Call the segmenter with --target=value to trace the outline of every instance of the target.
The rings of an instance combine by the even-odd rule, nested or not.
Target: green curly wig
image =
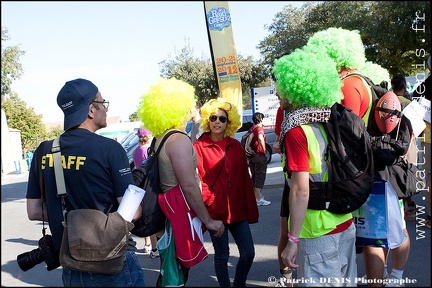
[[[366,61],[363,65],[363,66],[359,67],[359,71],[363,74],[371,79],[374,84],[378,85],[383,81],[387,81],[387,83],[390,83],[390,78],[388,70],[377,64],[370,61]]]
[[[147,92],[142,96],[140,105],[137,112],[147,130],[150,130],[154,137],[157,137],[169,129],[183,129],[186,122],[191,118],[190,111],[194,108],[196,103],[194,87],[187,83],[173,78],[169,79],[161,78],[154,85],[150,86]]]
[[[306,49],[310,49],[311,51],[322,50],[328,54],[336,63],[336,68],[339,72],[344,68],[348,68],[352,69],[361,67],[366,61],[365,51],[363,43],[361,39],[360,32],[357,30],[349,30],[332,27],[325,30],[317,32],[309,39],[305,48]]]
[[[208,100],[201,108],[201,112],[200,127],[204,133],[210,131],[209,121],[209,117],[212,115],[217,114],[218,110],[219,109],[223,110],[227,113],[228,117],[228,121],[226,129],[223,137],[233,137],[237,131],[241,126],[241,119],[237,107],[229,102],[224,98],[218,97],[220,98]]]
[[[276,79],[276,90],[281,98],[286,99],[295,109],[303,106],[314,107],[330,107],[336,102],[340,102],[343,97],[341,89],[341,82],[338,71],[336,70],[334,61],[323,52],[311,53],[298,48],[290,54],[275,60],[272,71]]]

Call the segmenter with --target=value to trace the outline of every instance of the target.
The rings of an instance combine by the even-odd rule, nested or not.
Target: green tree
[[[371,25],[365,25],[365,30],[361,34],[366,47],[366,56],[368,60],[378,64],[388,69],[391,75],[399,73],[407,75],[414,75],[421,72],[425,72],[427,66],[417,67],[415,65],[427,59],[427,55],[431,53],[431,1],[374,1],[366,20]],[[413,29],[422,29],[417,31]]]
[[[213,98],[216,98],[218,94],[218,84],[214,72],[212,60],[204,57],[198,58],[193,55],[193,50],[186,41],[185,47],[180,52],[176,52],[175,56],[161,62],[159,64],[162,77],[169,78],[175,77],[188,83],[194,87],[197,98],[203,103]],[[267,86],[270,84],[269,71],[262,63],[255,63],[252,56],[245,57],[239,54],[237,58],[239,68],[241,81],[243,100],[243,104],[245,108],[251,108],[250,88],[255,87]]]
[[[62,126],[60,125],[57,126],[52,128],[47,133],[45,139],[52,139],[56,138],[61,135],[64,131]]]
[[[276,14],[271,24],[265,27],[271,33],[263,39],[257,46],[263,59],[263,64],[268,67],[272,67],[275,59],[290,53],[296,49],[305,45],[309,37],[308,29],[304,25],[306,20],[306,16],[312,9],[317,2],[308,2],[297,8],[289,4],[284,6],[282,10]]]
[[[422,67],[416,68],[414,64],[423,63],[431,49],[431,32],[430,1],[319,1],[306,3],[299,10],[287,4],[281,12],[277,13],[272,24],[267,27],[271,34],[259,43],[258,47],[264,58],[265,64],[271,66],[275,59],[305,45],[308,39],[313,33],[332,27],[339,27],[350,30],[359,30],[364,44],[367,60],[380,65],[388,70],[390,74],[400,73],[410,75],[426,70]],[[424,49],[423,54],[418,57],[419,49]],[[416,32],[413,27],[424,28]]]
[[[11,87],[10,87],[13,81],[20,78],[22,75],[24,70],[20,62],[19,63],[19,58],[25,54],[25,52],[19,49],[19,46],[5,46],[4,42],[5,42],[11,39],[8,33],[8,29],[2,26],[1,30],[2,34],[1,39],[2,43],[1,68],[1,99],[2,103],[6,96],[12,95]]]
[[[34,150],[39,144],[47,136],[45,126],[42,122],[42,115],[36,114],[33,107],[27,107],[27,103],[20,99],[16,93],[15,94],[2,100],[2,108],[4,109],[8,123],[9,128],[17,129],[21,131],[21,140],[23,151],[24,153],[28,151]]]
[[[141,120],[138,115],[138,111],[136,111],[130,115],[129,116],[129,121],[133,122],[136,121],[141,121]]]
[[[169,58],[159,63],[161,75],[159,76],[167,78],[174,78],[185,81],[194,87],[196,96],[201,102],[205,102],[210,99],[217,97],[218,92],[217,89],[217,84],[210,59],[205,59],[204,57],[198,58],[193,55],[194,51],[190,46],[189,42],[186,42],[185,47],[180,50],[180,52],[175,51],[175,56],[173,57],[169,56]]]

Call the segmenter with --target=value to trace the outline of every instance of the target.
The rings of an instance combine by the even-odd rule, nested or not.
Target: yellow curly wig
[[[200,126],[203,132],[210,132],[209,123],[209,117],[214,114],[217,114],[218,110],[219,109],[223,110],[227,113],[228,117],[228,121],[226,129],[223,137],[234,137],[234,135],[241,126],[241,119],[237,107],[229,102],[224,98],[218,97],[220,98],[208,100],[201,108],[201,113]]]
[[[168,79],[164,78],[160,78],[154,85],[150,86],[146,93],[142,96],[140,105],[137,112],[142,121],[147,129],[150,130],[153,136],[157,137],[169,129],[183,129],[186,122],[191,118],[190,111],[194,108],[196,103],[194,87],[183,81],[172,78]]]

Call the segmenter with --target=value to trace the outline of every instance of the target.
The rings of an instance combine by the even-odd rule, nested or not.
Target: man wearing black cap
[[[66,201],[67,210],[84,208],[97,209],[106,213],[116,211],[124,193],[129,184],[134,184],[127,156],[121,145],[114,140],[95,134],[97,130],[107,126],[106,118],[109,102],[103,98],[97,87],[90,81],[83,79],[76,79],[65,83],[57,97],[57,103],[64,113],[64,132],[60,138],[61,156],[67,194]],[[27,191],[27,211],[29,220],[48,221],[50,230],[53,237],[53,248],[55,255],[59,253],[63,232],[63,220],[61,199],[57,196],[56,183],[51,150],[53,139],[41,144],[35,151],[29,175]],[[145,286],[145,277],[135,254],[135,243],[131,237],[128,242],[128,252],[126,252],[123,270],[117,274],[102,274],[74,271],[63,269],[62,277],[64,286],[99,286],[103,287],[114,286]],[[43,187],[41,192],[39,177],[40,173],[43,181]],[[141,211],[136,212],[134,219],[138,218]]]

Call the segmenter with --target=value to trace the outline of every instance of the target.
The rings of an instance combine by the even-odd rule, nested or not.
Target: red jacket
[[[228,137],[218,142],[213,142],[207,132],[201,138],[194,143],[198,158],[198,174],[202,183],[202,198],[212,219],[216,220],[220,220],[227,224],[239,222],[246,220],[251,224],[258,222],[259,213],[249,172],[246,155],[243,148],[238,140]]]

